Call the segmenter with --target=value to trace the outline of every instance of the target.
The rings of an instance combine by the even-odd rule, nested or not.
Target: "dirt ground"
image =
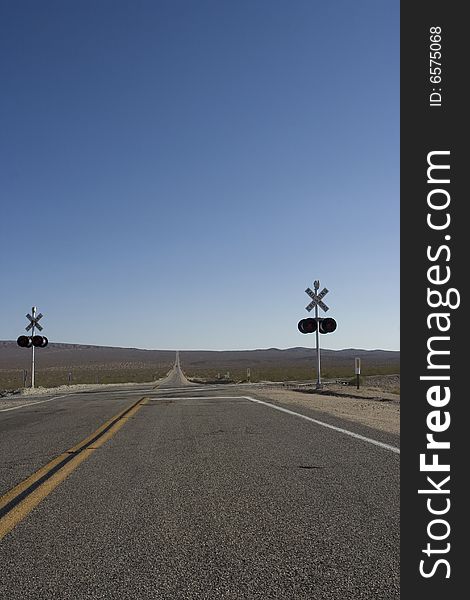
[[[294,389],[274,387],[267,387],[259,390],[257,394],[260,398],[276,400],[286,405],[312,408],[330,415],[354,422],[363,424],[369,427],[386,432],[399,435],[400,431],[400,398],[398,394],[393,394],[379,387],[362,387],[358,390],[351,386],[327,385],[322,393],[315,393],[312,387],[297,388],[305,391],[298,391]]]

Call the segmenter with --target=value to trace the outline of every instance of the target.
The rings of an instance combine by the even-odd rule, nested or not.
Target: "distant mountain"
[[[48,347],[37,350],[38,368],[62,367],[130,363],[138,365],[173,365],[175,358],[175,352],[163,350],[145,350],[133,348],[126,348],[60,343],[49,343]],[[0,370],[20,369],[28,368],[30,361],[30,350],[17,346],[16,341],[0,341]]]
[[[202,371],[210,374],[217,370],[222,372],[231,371],[241,378],[248,367],[253,378],[275,380],[302,379],[311,377],[316,364],[316,352],[315,348],[295,347],[287,349],[279,349],[275,348],[243,351],[180,351],[181,364],[187,373]],[[354,357],[361,357],[363,373],[380,374],[400,373],[400,353],[396,351],[352,349],[336,350],[322,349],[321,353],[322,365],[322,371],[327,377],[329,372],[332,377],[354,374]]]

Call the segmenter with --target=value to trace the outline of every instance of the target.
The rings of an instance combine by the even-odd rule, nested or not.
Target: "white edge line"
[[[59,396],[44,400],[29,403],[4,409],[0,409],[0,412],[5,412],[18,409],[25,407],[32,406],[36,404],[43,403],[62,398],[70,396],[75,394],[76,392],[72,393]]]
[[[396,447],[353,432],[312,418],[307,416],[273,404],[247,396],[242,396],[245,398],[253,402],[258,403],[294,416],[299,417],[319,425],[367,442],[391,451],[400,455],[400,449]]]
[[[379,441],[330,424],[290,410],[270,403],[247,396],[197,396],[193,397],[155,397],[156,400],[182,400],[187,399],[191,400],[202,399],[232,399],[241,398],[246,399],[252,402],[259,403],[279,411],[298,417],[316,424],[336,431],[375,445],[398,454],[400,454],[400,449],[396,447]]]

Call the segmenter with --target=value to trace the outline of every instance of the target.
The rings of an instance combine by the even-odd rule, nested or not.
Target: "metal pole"
[[[321,388],[321,369],[320,348],[318,318],[318,303],[315,306],[315,318],[317,323],[316,334],[316,341],[317,363],[317,380],[316,387],[317,389]],[[317,294],[320,284],[319,280],[316,280],[314,283],[315,294]]]
[[[31,388],[35,388],[35,347],[36,346],[32,345],[32,360],[31,381]],[[32,308],[32,316],[34,320],[36,316],[36,308],[34,305]],[[33,320],[32,333],[32,337],[34,336],[35,330],[35,325]]]
[[[319,331],[318,322],[318,306],[315,306],[315,317],[317,321],[316,337],[316,341],[317,363],[317,382],[316,386],[317,388],[321,388],[321,376],[320,371],[321,367],[320,352]]]

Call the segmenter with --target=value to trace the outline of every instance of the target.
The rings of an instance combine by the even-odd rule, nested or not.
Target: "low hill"
[[[49,343],[46,348],[38,349],[36,354],[39,368],[81,366],[96,364],[112,364],[127,363],[152,365],[156,366],[163,364],[170,368],[175,359],[175,352],[162,350],[144,350],[140,349],[59,343]],[[19,347],[15,341],[0,341],[0,369],[9,369],[28,368],[30,360],[30,350]]]

